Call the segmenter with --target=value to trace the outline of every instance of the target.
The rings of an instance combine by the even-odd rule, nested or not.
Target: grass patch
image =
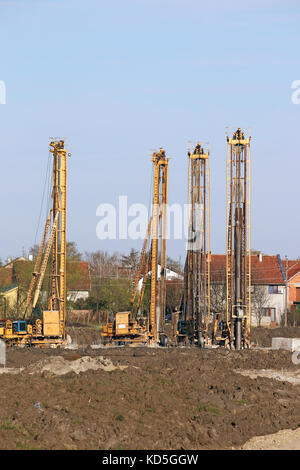
[[[118,421],[124,421],[124,419],[123,415],[117,415],[115,419]]]
[[[13,430],[15,429],[15,426],[9,421],[5,421],[0,424],[0,430],[6,430],[4,431]]]
[[[249,403],[245,400],[233,400],[233,403],[237,404],[239,406],[247,406],[248,404]]]
[[[210,403],[202,403],[197,407],[197,411],[201,412],[202,411],[203,411],[215,414],[220,414],[221,412],[220,408],[216,405],[214,405]]]
[[[147,407],[145,408],[145,412],[152,413],[156,413],[156,409],[155,408]]]
[[[37,450],[37,447],[35,446],[33,446],[28,443],[26,443],[18,441],[16,444],[16,447],[20,449],[29,450]]]
[[[102,331],[103,327],[104,326],[96,324],[94,325],[89,325],[90,328],[96,331]]]

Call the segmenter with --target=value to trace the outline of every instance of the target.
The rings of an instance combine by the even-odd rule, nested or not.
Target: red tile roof
[[[80,290],[89,291],[91,287],[89,267],[88,262],[67,261],[67,286],[68,290]]]
[[[288,280],[292,278],[293,276],[299,272],[300,272],[300,260],[285,260],[285,259],[282,261],[284,272],[287,272],[287,278]]]
[[[27,260],[18,260],[13,263],[12,267],[8,266],[4,267],[0,267],[0,287],[5,287],[10,285],[14,282],[19,283],[28,288],[31,279],[34,263]],[[89,266],[87,262],[67,261],[67,290],[90,290],[90,277]]]
[[[277,255],[262,255],[262,261],[260,261],[258,255],[251,255],[251,284],[260,284],[267,285],[271,284],[284,285],[284,278]],[[216,283],[223,282],[226,278],[226,255],[211,255],[211,282]]]

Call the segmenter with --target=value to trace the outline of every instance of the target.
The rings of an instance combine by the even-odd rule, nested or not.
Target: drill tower
[[[188,180],[188,199],[189,215],[188,238],[188,246],[184,272],[184,294],[183,292],[182,318],[186,325],[189,324],[195,340],[196,340],[201,347],[207,341],[210,316],[210,204],[209,151],[205,152],[203,147],[198,143],[192,153],[188,152],[189,161]]]
[[[152,226],[151,264],[151,289],[150,302],[149,325],[149,332],[155,342],[159,342],[159,333],[163,331],[165,320],[166,298],[166,280],[167,258],[166,244],[167,238],[167,215],[168,193],[168,159],[164,150],[161,147],[158,153],[154,152],[152,159],[154,166],[153,195]],[[160,246],[160,264],[159,283],[158,280],[158,272],[159,244]]]
[[[238,127],[232,138],[227,137],[228,148],[227,153],[227,243],[226,266],[226,320],[223,331],[223,337],[229,346],[238,350],[245,347],[249,347],[250,324],[251,314],[251,262],[250,229],[250,141],[251,137],[245,138],[244,132]]]

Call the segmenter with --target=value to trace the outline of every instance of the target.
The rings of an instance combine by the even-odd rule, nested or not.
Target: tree
[[[166,313],[169,314],[174,312],[176,308],[180,310],[180,306],[183,292],[183,281],[179,279],[175,279],[173,280],[167,281],[166,286]]]
[[[110,313],[116,313],[120,311],[128,311],[130,307],[130,294],[131,282],[129,278],[115,279],[103,279],[100,288],[100,297],[102,303]]]
[[[66,246],[66,254],[67,260],[74,261],[81,261],[82,259],[82,254],[78,251],[76,243],[72,241],[67,241]],[[34,261],[37,257],[40,246],[41,245],[35,244],[29,249],[29,255],[32,255]]]
[[[78,251],[76,243],[72,241],[73,242],[67,242],[66,245],[66,253],[67,261],[82,261],[82,254]]]
[[[226,283],[224,279],[224,282],[216,283],[211,283],[210,294],[210,304],[211,312],[215,314],[216,313],[224,313],[226,310]]]
[[[121,262],[122,266],[123,266],[132,270],[132,271],[136,271],[137,267],[138,269],[139,257],[139,252],[131,248],[129,255],[121,255]]]
[[[109,308],[107,303],[105,303],[107,299],[103,299],[103,284],[105,279],[115,278],[117,277],[119,262],[119,254],[115,252],[112,256],[106,252],[99,250],[95,252],[86,253],[86,258],[88,262],[89,266],[91,282],[91,296],[95,299],[97,307],[97,313],[100,308]]]
[[[38,244],[34,244],[29,250],[29,255],[31,255],[34,260],[37,258],[38,253],[39,249],[39,245]]]
[[[177,273],[182,273],[183,271],[180,261],[177,261],[168,256],[167,259],[167,268]]]
[[[251,301],[252,305],[255,315],[257,323],[260,328],[261,324],[262,318],[264,315],[264,308],[268,306],[268,304],[270,297],[268,293],[267,287],[263,285],[255,285],[253,292],[251,294]]]

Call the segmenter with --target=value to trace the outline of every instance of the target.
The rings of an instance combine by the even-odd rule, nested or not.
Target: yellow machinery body
[[[6,342],[10,346],[36,346],[64,344],[64,342],[59,333],[59,312],[51,311],[53,312],[43,311],[43,320],[37,319],[32,325],[25,322],[26,328],[22,331],[16,331],[13,326],[15,322],[8,320],[1,322],[0,333],[0,338]]]
[[[118,312],[115,316],[115,323],[107,323],[103,328],[102,337],[109,340],[109,342],[136,342],[147,343],[148,339],[148,336],[144,325],[140,324],[137,320],[132,318],[132,312]]]

